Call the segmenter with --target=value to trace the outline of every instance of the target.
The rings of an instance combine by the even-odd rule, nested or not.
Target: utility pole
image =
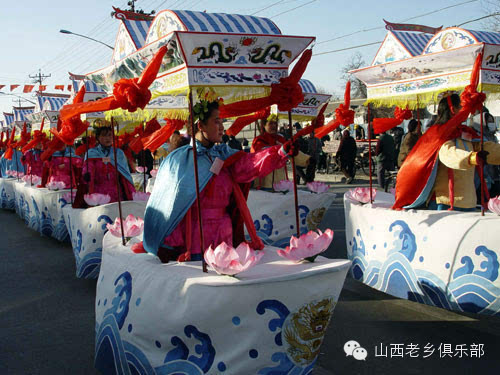
[[[17,101],[18,107],[22,107],[22,103],[25,102],[26,102],[26,100],[20,97],[17,99],[13,99],[13,102],[16,103]]]
[[[37,83],[40,85],[42,84],[44,79],[51,77],[51,74],[46,75],[41,73],[41,69],[39,69],[39,73],[32,76],[33,75],[29,75],[29,78],[31,78],[33,83]]]

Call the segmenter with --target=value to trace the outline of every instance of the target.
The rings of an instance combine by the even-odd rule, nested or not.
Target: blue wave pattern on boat
[[[102,256],[102,247],[98,247],[93,252],[86,253],[83,239],[83,235],[80,229],[76,229],[76,237],[73,232],[74,230],[71,223],[71,216],[67,214],[66,218],[67,224],[67,228],[70,228],[68,235],[72,246],[76,264],[76,276],[79,278],[92,279],[96,279],[99,274]],[[106,223],[112,223],[112,220],[106,215],[102,215],[98,217],[98,223],[104,222],[101,226],[105,234],[106,230]],[[86,254],[83,256],[80,254]]]
[[[164,363],[155,368],[151,365],[146,355],[138,348],[129,342],[121,339],[120,330],[124,327],[129,311],[132,292],[132,277],[129,272],[125,272],[118,276],[114,283],[115,287],[115,296],[112,301],[112,307],[105,311],[102,322],[96,325],[95,366],[102,374],[147,375],[165,375],[170,374],[201,375],[215,372],[213,368],[216,351],[208,335],[200,331],[193,325],[186,325],[183,332],[187,338],[197,340],[199,344],[194,345],[194,351],[197,355],[191,353],[183,338],[176,336],[171,337],[171,343],[175,347],[166,353]],[[220,372],[226,371],[226,365],[222,362],[218,362],[217,367]],[[129,330],[133,328],[129,325]]]
[[[499,271],[499,263],[497,254],[492,250],[482,245],[477,246],[474,251],[476,255],[482,256],[485,260],[476,265],[470,256],[463,256],[459,261],[463,266],[456,270],[448,284],[436,275],[423,269],[415,268],[414,260],[418,250],[415,234],[404,220],[396,220],[388,227],[388,236],[393,235],[393,248],[388,251],[387,257],[383,263],[375,260],[367,261],[367,253],[360,229],[356,229],[356,235],[349,243],[351,250],[350,256],[352,261],[351,272],[353,277],[374,288],[395,296],[426,304],[451,310],[485,314],[490,315],[500,315],[500,289],[493,283],[498,279]],[[377,251],[374,245],[371,251]]]
[[[271,358],[272,362],[278,363],[276,366],[263,368],[258,371],[258,375],[306,375],[311,374],[315,364],[316,358],[307,366],[303,368],[293,363],[285,352],[280,351],[272,354]],[[277,300],[266,300],[259,303],[256,310],[259,315],[264,315],[267,309],[275,312],[278,316],[278,318],[274,318],[269,321],[268,327],[270,331],[277,332],[275,339],[275,344],[283,348],[282,335],[282,331],[286,318],[290,315],[290,310],[281,302]]]
[[[45,207],[41,214],[41,234],[48,237],[51,237],[53,232],[54,228],[52,221],[52,218],[49,211],[48,211],[47,207]]]
[[[228,369],[225,363],[216,361],[216,349],[209,335],[199,330],[196,326],[189,324],[184,327],[183,332],[187,339],[179,336],[171,336],[169,349],[166,354],[163,362],[160,366],[154,367],[143,351],[122,337],[123,330],[133,331],[133,322],[126,320],[132,305],[130,304],[133,291],[133,279],[131,274],[126,271],[118,276],[113,283],[115,287],[111,307],[104,311],[101,323],[96,322],[95,367],[104,375],[112,374],[129,375],[141,374],[146,375],[165,375],[169,374],[190,375],[217,374],[224,373]],[[267,325],[269,330],[276,333],[274,340],[277,346],[284,349],[271,355],[271,360],[276,366],[263,368],[257,371],[257,375],[308,375],[312,373],[316,358],[305,367],[300,367],[289,358],[283,345],[281,333],[286,320],[291,314],[287,306],[277,300],[264,300],[257,305],[256,312],[265,318],[269,317],[268,312],[276,313],[277,317],[271,317]],[[157,348],[161,348],[160,342],[156,341]],[[192,345],[193,339],[198,343]],[[140,304],[136,302],[134,308]],[[100,305],[101,299],[96,303]]]
[[[41,218],[40,211],[38,205],[33,197],[31,197],[32,204],[33,208],[33,212],[31,214],[29,222],[29,227],[34,230],[36,231],[40,231],[41,229],[41,221],[40,216]]]
[[[257,234],[260,237],[264,244],[281,248],[289,246],[292,235],[296,235],[295,226],[291,226],[290,230],[293,234],[289,236],[280,237],[280,232],[276,229],[275,231],[274,220],[282,219],[282,216],[277,216],[273,219],[270,214],[263,214],[260,219],[254,221]],[[307,218],[311,211],[306,205],[299,205],[299,217],[300,233],[303,234],[307,233],[309,229],[307,225]],[[283,217],[288,215],[288,211],[282,214]],[[246,240],[250,241],[250,236],[246,235]]]
[[[2,188],[0,195],[0,204],[1,208],[11,210],[15,210],[16,202],[14,197],[9,197],[6,192],[5,188]]]

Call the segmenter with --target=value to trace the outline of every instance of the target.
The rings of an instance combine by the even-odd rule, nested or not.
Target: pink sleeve
[[[283,151],[281,145],[277,145],[262,150],[255,153],[248,153],[246,154],[233,164],[232,168],[233,176],[238,183],[248,183],[259,177],[263,177],[271,173],[273,170],[281,168],[285,166],[288,159],[288,157]]]

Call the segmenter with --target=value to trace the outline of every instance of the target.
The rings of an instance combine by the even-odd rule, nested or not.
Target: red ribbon
[[[413,116],[411,111],[407,109],[403,110],[397,106],[394,113],[394,118],[373,118],[373,129],[375,134],[379,134],[391,129],[400,124],[405,120],[410,120]]]

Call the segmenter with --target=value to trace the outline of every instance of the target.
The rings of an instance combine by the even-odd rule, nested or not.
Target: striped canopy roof
[[[270,19],[259,17],[243,15],[220,13],[209,13],[185,10],[173,10],[172,12],[176,14],[179,19],[184,25],[188,31],[192,31],[218,33],[235,33],[258,34],[269,34],[280,35],[281,31]]]
[[[28,115],[33,113],[34,111],[34,107],[23,107],[19,108],[13,107],[14,122],[15,121],[25,121],[29,120],[25,117]]]
[[[44,106],[46,102],[49,102],[49,110],[53,111],[57,111],[67,102],[68,98],[64,97],[39,96],[37,98],[40,110],[43,110]]]
[[[84,81],[86,93],[91,93],[89,92],[96,93],[105,93],[105,91],[101,88],[94,82],[90,80],[81,81],[79,80],[72,80],[73,90],[76,94],[80,88],[83,84]]]
[[[145,43],[149,28],[152,22],[148,20],[137,20],[121,19],[126,29],[131,37],[133,42],[137,49],[139,49],[143,47]]]
[[[434,35],[425,33],[419,33],[403,31],[391,31],[392,33],[397,39],[408,51],[412,56],[416,56],[422,54],[423,51],[428,42]]]
[[[299,82],[300,87],[301,87],[303,92],[306,93],[316,93],[316,89],[312,82],[308,80],[304,79],[301,79]]]
[[[5,125],[8,126],[12,124],[14,120],[14,115],[11,113],[7,113],[3,112],[3,113],[5,120]]]
[[[466,30],[467,31],[471,34],[480,42],[491,44],[500,44],[500,33],[484,31]]]

